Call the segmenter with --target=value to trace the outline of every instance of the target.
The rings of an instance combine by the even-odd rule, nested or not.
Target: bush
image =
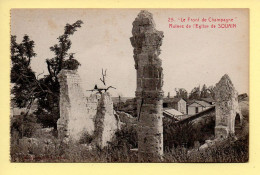
[[[189,147],[193,147],[194,141],[196,141],[196,134],[195,130],[193,126],[190,122],[182,124],[178,124],[173,121],[171,122],[164,122],[164,129],[163,127],[164,133],[164,149],[170,149],[178,147],[178,146],[181,147],[183,146],[189,148]]]
[[[165,150],[164,158],[164,162],[173,162],[194,163],[214,163],[212,162],[219,163],[240,163],[247,162],[249,154],[248,149],[248,134],[247,136],[239,138],[238,140],[234,141],[230,139],[220,142],[215,145],[204,150],[194,150],[196,149],[190,150],[184,147],[178,147],[174,149],[169,149]]]
[[[124,127],[120,130],[118,130],[115,134],[114,141],[111,143],[110,144],[119,147],[117,146],[122,146],[126,145],[129,149],[136,148],[138,147],[138,139],[137,134],[136,125],[129,125]]]
[[[34,114],[26,115],[23,113],[20,114],[22,115],[15,116],[11,118],[11,137],[13,138],[17,137],[15,138],[19,139],[23,137],[32,137],[32,136],[36,131],[37,129],[41,128],[41,125],[37,123],[37,119]]]
[[[98,147],[90,144],[94,137],[87,134],[83,134],[80,143],[69,142],[66,144],[54,137],[46,134],[38,134],[36,140],[38,144],[27,145],[22,142],[12,142],[11,149],[11,160],[17,162],[138,162],[138,152],[130,149],[138,148],[138,143],[136,125],[125,125],[122,129],[117,131],[112,141],[105,148],[101,149]],[[173,122],[164,122],[164,158],[163,162],[241,162],[248,162],[248,125],[244,126],[242,134],[235,140],[230,139],[220,142],[216,142],[216,144],[204,150],[198,150],[199,145],[195,148],[193,148],[194,142],[205,136],[204,134],[198,131],[202,131],[203,127],[195,131],[193,123],[188,123],[181,125],[177,125]],[[19,132],[15,129],[12,136],[12,139],[19,138]],[[14,124],[13,129],[16,128]]]
[[[86,132],[84,132],[81,136],[79,142],[81,144],[89,144],[93,141],[94,137],[94,135],[91,135]]]
[[[195,143],[202,143],[206,142],[204,141],[215,137],[214,136],[215,120],[213,114],[210,114],[203,116],[203,118],[199,118],[185,123],[175,123],[177,122],[171,119],[165,118],[163,120],[164,149],[170,149],[178,147],[193,148]]]

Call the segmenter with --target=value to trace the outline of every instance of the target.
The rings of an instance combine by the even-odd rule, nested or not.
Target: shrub
[[[164,129],[164,149],[170,149],[175,148],[179,146],[183,146],[189,148],[187,147],[192,147],[194,143],[196,140],[195,134],[196,134],[195,130],[193,126],[190,122],[182,124],[178,124],[172,121],[173,122],[166,122],[165,121],[163,131]]]
[[[215,136],[214,135],[215,119],[214,114],[210,114],[206,115],[201,118],[195,119],[195,120],[183,123],[176,123],[176,121],[166,118],[163,119],[164,150],[165,149],[171,149],[175,147],[175,148],[179,146],[181,147],[192,148],[195,146],[194,143],[204,143],[206,139],[207,140],[210,139]]]
[[[210,163],[208,162],[214,163],[212,162],[218,163],[216,162],[223,163],[238,163],[247,162],[248,160],[248,134],[247,136],[239,138],[238,140],[234,141],[230,139],[220,142],[215,145],[204,150],[194,150],[196,149],[190,150],[184,147],[179,147],[165,150],[165,151],[164,158],[165,156],[164,162],[178,162],[189,163],[187,162],[194,163]]]
[[[91,135],[86,132],[84,132],[81,136],[79,142],[81,144],[89,144],[93,141],[94,137],[94,135]]]
[[[17,137],[17,139],[19,139],[23,137],[30,137],[34,134],[37,129],[41,128],[41,125],[37,123],[37,119],[34,114],[26,115],[23,113],[20,114],[22,115],[15,116],[11,118],[11,136],[12,138]]]
[[[118,147],[126,145],[129,149],[136,148],[137,148],[138,144],[137,146],[138,141],[137,134],[136,125],[129,125],[124,127],[120,130],[118,130],[115,134],[115,138],[114,136],[113,142],[110,143],[111,146],[116,146]]]

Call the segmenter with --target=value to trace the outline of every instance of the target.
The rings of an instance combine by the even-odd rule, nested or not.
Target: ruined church
[[[163,158],[163,99],[164,95],[163,88],[163,76],[162,59],[158,58],[161,52],[160,48],[164,36],[162,31],[156,30],[152,14],[147,11],[141,11],[137,16],[133,22],[132,35],[130,39],[133,49],[135,63],[135,67],[137,74],[136,80],[137,84],[136,88],[137,110],[138,151],[139,162],[160,162]],[[71,140],[77,142],[80,140],[81,136],[85,133],[94,137],[93,142],[103,148],[113,139],[115,132],[121,128],[121,121],[114,110],[111,96],[108,91],[98,95],[94,94],[89,97],[85,97],[81,85],[81,79],[76,71],[68,70],[62,70],[59,75],[60,89],[60,117],[57,123],[59,138],[65,141]],[[215,139],[224,139],[234,135],[235,119],[237,116],[242,117],[238,103],[238,94],[228,75],[224,75],[216,85],[216,103],[214,108],[216,120],[215,125]]]

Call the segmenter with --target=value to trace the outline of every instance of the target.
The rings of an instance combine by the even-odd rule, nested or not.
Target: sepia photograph
[[[203,9],[126,9],[80,9],[33,9],[12,8],[10,12],[10,152],[10,162],[20,163],[24,162],[31,163],[245,163],[249,161],[249,14],[249,8]]]

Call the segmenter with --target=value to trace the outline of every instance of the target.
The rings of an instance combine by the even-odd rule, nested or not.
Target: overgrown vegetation
[[[122,142],[113,142],[103,149],[96,147],[91,149],[87,146],[83,144],[75,144],[70,143],[66,144],[63,144],[55,139],[53,143],[49,144],[48,146],[40,144],[36,144],[30,147],[28,152],[20,151],[25,149],[26,145],[18,144],[12,145],[11,150],[11,156],[12,162],[138,162],[137,151],[131,150],[129,146],[132,145],[130,140],[126,139]],[[180,146],[170,149],[164,149],[164,162],[248,162],[248,135],[240,138],[236,141],[227,140],[219,145],[214,146],[207,149],[206,150],[190,149]]]
[[[214,114],[208,114],[208,115],[204,117],[204,119],[196,121],[188,122],[180,124],[170,119],[164,118],[164,125],[163,129],[164,133],[164,149],[171,149],[179,147],[184,147],[188,149],[192,148],[197,144],[202,144],[208,139],[214,138],[214,127],[215,125]]]
[[[93,139],[93,137],[87,134],[82,137],[81,143],[74,143],[70,142],[65,144],[51,135],[34,132],[38,135],[32,135],[39,141],[45,144],[29,144],[30,146],[24,142],[11,142],[11,160],[14,162],[138,162],[138,152],[134,149],[138,147],[136,126],[128,126],[122,128],[122,130],[116,132],[115,136],[112,142],[110,142],[108,146],[103,149],[90,144]],[[163,162],[248,162],[248,126],[246,123],[244,128],[240,133],[237,140],[226,140],[207,149],[199,150],[199,146],[205,142],[201,142],[198,146],[193,144],[196,143],[199,134],[203,140],[203,133],[194,130],[191,124],[188,123],[182,126],[179,126],[175,129],[168,127],[172,124],[167,125],[164,129],[164,158]]]
[[[77,70],[80,64],[74,57],[74,53],[70,53],[68,52],[71,47],[72,43],[69,37],[75,33],[79,27],[80,28],[83,23],[81,20],[79,20],[72,24],[67,24],[64,28],[64,33],[58,37],[58,43],[49,48],[54,53],[54,57],[50,59],[46,59],[48,74],[42,78],[38,78],[35,73],[31,68],[30,64],[32,59],[37,56],[34,50],[35,45],[34,41],[30,39],[28,35],[25,35],[21,43],[17,43],[16,36],[11,36],[11,58],[12,62],[11,75],[11,83],[13,83],[12,93],[15,97],[13,99],[17,107],[22,108],[26,107],[27,111],[25,115],[27,115],[33,103],[37,101],[37,109],[35,113],[39,122],[43,124],[43,126],[48,127],[52,127],[57,128],[56,124],[59,117],[59,87],[58,76],[59,72],[63,69],[73,70]]]
[[[35,133],[37,129],[41,128],[41,125],[36,122],[37,120],[37,119],[34,114],[26,115],[24,114],[26,113],[21,113],[21,115],[15,116],[12,118],[11,119],[11,137],[13,140],[14,141],[20,139],[24,137],[32,137],[34,133]]]
[[[79,140],[79,143],[82,144],[89,144],[93,141],[94,137],[94,136],[89,134],[86,132],[82,134]]]
[[[101,149],[97,146],[91,147],[89,143],[93,140],[93,137],[87,134],[82,137],[81,143],[71,143],[73,142],[64,143],[54,137],[50,136],[46,138],[46,135],[36,136],[37,140],[43,142],[49,141],[49,145],[43,144],[36,144],[24,142],[12,142],[11,149],[11,161],[14,162],[137,162],[137,152],[129,150],[137,147],[137,135],[136,131],[134,127],[125,127],[121,130],[116,132],[113,142],[109,143],[109,145],[103,149]]]
[[[248,160],[248,135],[245,137],[240,138],[236,141],[226,140],[226,141],[214,146],[204,150],[198,150],[198,149],[190,151],[189,149],[182,147],[178,147],[175,149],[168,150],[166,151],[164,161],[167,162],[178,162],[182,163],[193,162],[198,162],[203,163],[210,162],[233,163],[237,162],[238,163],[247,162]]]

